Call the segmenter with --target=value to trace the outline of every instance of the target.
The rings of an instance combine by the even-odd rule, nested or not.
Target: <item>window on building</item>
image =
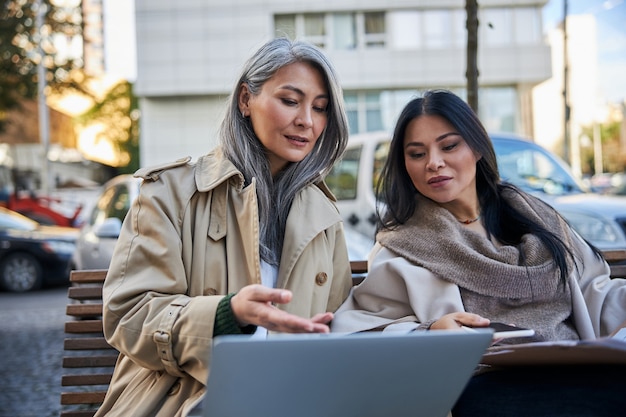
[[[376,48],[385,47],[387,40],[385,17],[385,12],[350,13],[333,13],[279,14],[274,16],[275,36],[287,36],[293,39],[298,38],[306,40],[322,48],[329,48],[341,50],[349,50],[359,48]]]
[[[363,14],[364,25],[363,30],[364,44],[366,48],[377,47],[384,47],[386,44],[386,37],[385,12],[369,12]]]
[[[280,37],[286,36],[291,39],[296,39],[296,14],[285,14],[283,15],[274,15],[275,36]]]
[[[395,11],[388,14],[390,28],[389,33],[390,45],[392,49],[402,50],[406,49],[411,50],[422,48],[422,34],[421,13],[413,10],[404,10],[402,11]]]
[[[326,35],[325,16],[321,13],[311,13],[302,15],[303,25],[303,33],[301,37],[305,40],[310,42],[321,48],[325,48],[326,44]]]
[[[379,91],[356,91],[344,92],[344,100],[351,134],[362,133],[382,130],[392,132],[400,112],[409,101],[421,95],[417,90],[383,90]],[[513,133],[517,132],[519,120],[515,116],[519,111],[516,88],[512,86],[502,86],[500,87],[484,87],[479,90],[479,116],[488,131],[509,132]],[[467,92],[465,88],[457,88],[450,91],[467,101]]]
[[[504,46],[512,44],[513,40],[513,23],[512,8],[487,8],[481,10],[479,18],[481,23],[480,27],[482,30],[479,36],[483,39],[486,45],[491,46]]]
[[[443,10],[428,10],[423,12],[424,34],[424,44],[427,49],[440,49],[445,48],[451,45],[450,23],[450,12]]]
[[[515,24],[514,27],[515,39],[518,44],[535,44],[541,41],[542,37],[542,26],[541,21],[542,17],[539,8],[533,8],[528,7],[524,8],[518,8],[514,9],[514,20]]]
[[[380,100],[381,92],[380,91],[376,92],[365,92],[366,118],[366,130],[367,132],[382,130],[383,128],[382,118],[381,111],[381,98]]]
[[[332,15],[332,48],[335,49],[346,50],[355,49],[357,46],[357,40],[356,21],[354,13],[337,13]]]
[[[349,92],[344,92],[344,96],[345,110],[347,115],[350,133],[359,133],[359,122],[358,99],[357,94]]]

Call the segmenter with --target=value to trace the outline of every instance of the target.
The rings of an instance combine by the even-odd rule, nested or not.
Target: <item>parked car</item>
[[[558,210],[580,234],[601,250],[618,249],[626,249],[626,197],[602,195],[590,192],[573,174],[567,164],[557,156],[533,142],[515,135],[494,133],[490,135],[493,142],[502,179],[508,181],[546,201]],[[389,150],[390,136],[388,132],[376,132],[351,136],[343,161],[338,163],[327,177],[326,181],[338,200],[338,206],[347,228],[353,228],[373,241],[375,232],[376,218],[375,208],[377,204],[374,191]]]
[[[137,197],[141,180],[129,175],[121,175],[112,179],[103,185],[101,193],[97,199],[85,224],[81,229],[76,244],[76,248],[72,257],[71,268],[76,270],[89,269],[108,269],[112,257],[113,251],[121,230],[121,224],[131,206],[133,200]],[[352,243],[349,247],[349,259],[354,260],[365,260],[371,248],[371,243],[369,239],[348,227],[346,231],[346,240]]]
[[[78,229],[69,227],[43,225],[14,211],[0,207],[0,287],[4,290],[14,292],[22,292],[34,290],[46,285],[64,284],[69,282],[70,261],[78,234]]]
[[[81,228],[71,262],[71,268],[76,270],[91,269],[108,269],[114,248],[121,229],[122,222],[131,206],[133,200],[137,197],[141,180],[129,174],[123,174],[115,177],[104,184],[93,206],[85,223]]]

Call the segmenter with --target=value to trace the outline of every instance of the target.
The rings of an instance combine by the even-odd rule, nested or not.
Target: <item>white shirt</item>
[[[260,267],[261,271],[261,277],[262,285],[272,288],[276,288],[278,272],[278,267],[271,265],[264,261],[261,261]],[[267,329],[261,326],[258,326],[256,331],[252,337],[255,338],[267,338]]]

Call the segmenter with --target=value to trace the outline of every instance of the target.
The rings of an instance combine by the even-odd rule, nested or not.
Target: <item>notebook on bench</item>
[[[206,397],[197,415],[205,417],[416,417],[445,417],[460,395],[485,351],[492,341],[492,331],[486,330],[473,333],[453,332],[415,332],[407,334],[363,333],[347,335],[338,334],[316,335],[279,335],[264,339],[254,339],[247,336],[223,336],[215,339],[212,357],[212,369],[208,380]]]

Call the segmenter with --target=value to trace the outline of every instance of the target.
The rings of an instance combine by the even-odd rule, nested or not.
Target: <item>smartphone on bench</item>
[[[528,329],[510,325],[504,323],[496,322],[491,322],[487,328],[491,328],[495,330],[493,337],[494,340],[499,339],[513,338],[524,337],[530,337],[534,336],[535,332],[533,329]],[[473,331],[477,328],[462,326],[463,329],[469,331]]]

